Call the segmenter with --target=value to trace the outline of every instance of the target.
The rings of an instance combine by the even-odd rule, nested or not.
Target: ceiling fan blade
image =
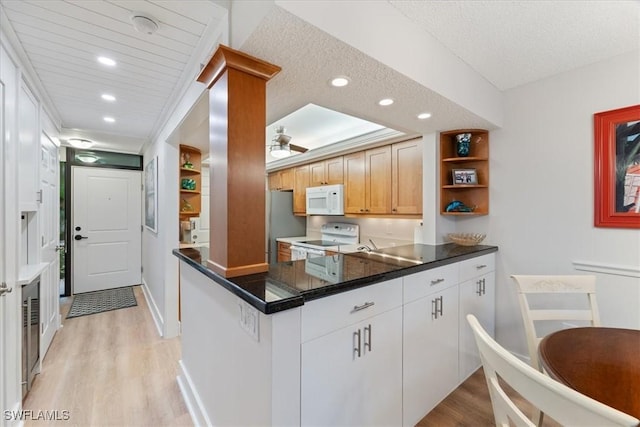
[[[290,147],[292,151],[294,151],[298,152],[303,153],[308,151],[308,149],[301,146],[296,145],[292,144],[289,144]]]

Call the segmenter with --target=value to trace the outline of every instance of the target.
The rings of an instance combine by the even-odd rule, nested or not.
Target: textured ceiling
[[[634,50],[640,48],[640,2],[636,0],[562,0],[558,1],[540,0],[513,1],[503,0],[422,1],[392,0],[388,1],[409,19],[416,23],[500,90],[505,90]]]
[[[241,50],[283,67],[282,71],[269,81],[267,89],[267,123],[272,123],[309,103],[311,103],[407,133],[429,133],[435,130],[468,127],[491,128],[492,124],[470,112],[452,103],[442,96],[412,80],[280,8],[274,7],[242,46]],[[329,80],[338,75],[348,75],[352,83],[342,89],[329,86]],[[380,107],[377,102],[384,97],[391,97],[396,101],[392,106]],[[416,115],[425,111],[432,112],[433,118],[426,120],[419,120]],[[297,135],[291,134],[293,144]],[[288,127],[287,123],[278,123]]]

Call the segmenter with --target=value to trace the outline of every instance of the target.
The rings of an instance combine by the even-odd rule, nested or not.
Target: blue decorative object
[[[446,206],[445,211],[448,212],[472,212],[474,208],[466,206],[463,202],[456,200],[454,200]]]
[[[464,133],[456,135],[456,142],[457,140],[456,149],[457,155],[461,157],[465,157],[469,156],[470,151],[471,137],[471,133]]]

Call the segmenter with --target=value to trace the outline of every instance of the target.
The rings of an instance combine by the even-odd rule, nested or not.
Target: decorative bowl
[[[454,243],[464,246],[473,246],[479,244],[486,236],[486,234],[476,233],[450,233],[446,236]]]

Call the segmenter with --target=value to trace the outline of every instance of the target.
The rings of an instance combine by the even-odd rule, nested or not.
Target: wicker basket
[[[479,244],[486,236],[485,234],[477,233],[449,233],[448,238],[454,243],[464,246],[473,246]]]

